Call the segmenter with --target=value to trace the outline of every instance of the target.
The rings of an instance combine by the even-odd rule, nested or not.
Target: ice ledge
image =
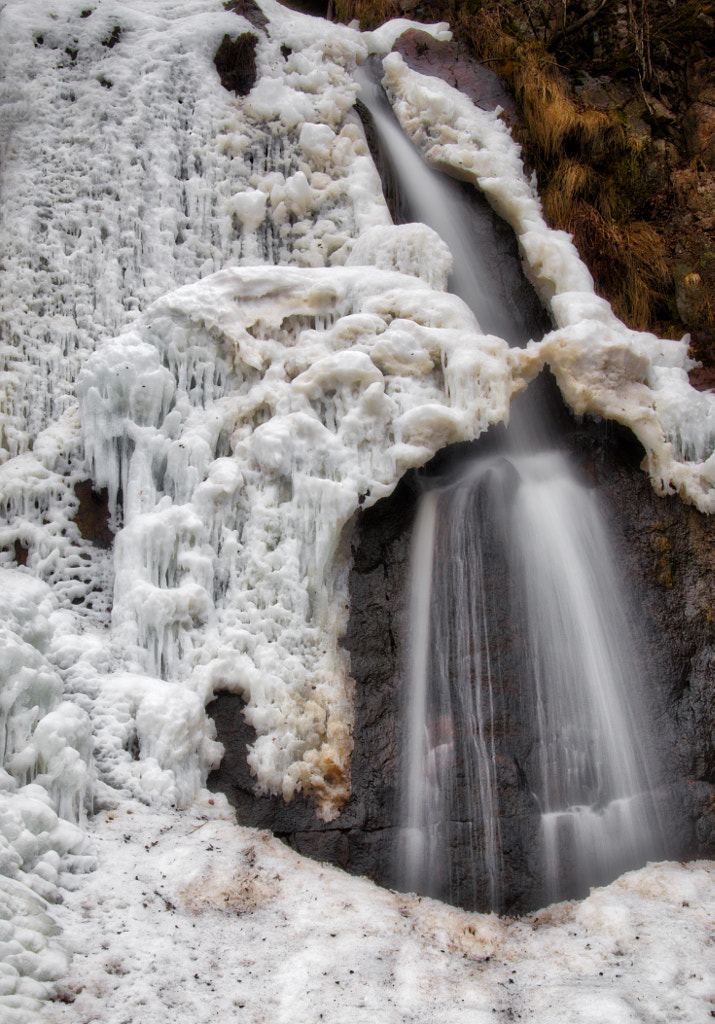
[[[348,662],[339,645],[348,613],[346,536],[355,511],[389,493],[407,469],[424,463],[443,445],[475,436],[508,414],[512,383],[506,343],[483,335],[461,300],[403,273],[363,266],[316,269],[262,266],[228,269],[163,297],[121,337],[104,344],[85,366],[78,384],[85,448],[96,487],[108,487],[111,506],[121,505],[124,526],[115,545],[114,633],[131,671],[178,679],[208,701],[218,688],[240,693],[258,737],[248,757],[261,789],[291,798],[298,788],[313,793],[325,818],[332,817],[349,794],[352,704]]]

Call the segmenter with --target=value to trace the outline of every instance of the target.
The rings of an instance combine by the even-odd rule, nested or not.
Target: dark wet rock
[[[238,96],[246,96],[256,83],[257,75],[255,53],[258,40],[257,36],[249,32],[232,39],[228,34],[224,36],[214,58],[214,62],[220,77],[222,86],[229,91],[233,92]]]
[[[644,474],[634,468],[640,452],[623,431],[595,423],[578,437],[575,453],[583,472],[591,478],[612,537],[620,576],[632,602],[634,634],[643,658],[647,705],[654,723],[651,756],[658,766],[661,790],[682,795],[670,803],[666,813],[671,816],[666,838],[668,856],[680,859],[714,855],[712,820],[715,807],[715,752],[713,746],[715,699],[712,682],[715,659],[715,621],[714,578],[715,520],[673,497],[658,497]]]
[[[463,93],[482,109],[491,110],[501,107],[510,121],[517,122],[519,118],[517,106],[495,73],[472,58],[465,44],[457,41],[437,41],[432,36],[411,28],[397,40],[394,49],[401,54],[409,67],[417,72],[438,77]]]
[[[108,493],[106,488],[99,491],[95,490],[91,480],[84,480],[75,484],[74,492],[79,503],[74,519],[82,537],[98,547],[104,549],[110,548],[114,540],[114,534],[110,526],[110,515],[108,501]]]
[[[689,107],[684,117],[683,128],[688,156],[692,159],[700,160],[706,169],[715,170],[715,105],[706,103],[695,102]]]
[[[223,7],[243,17],[258,30],[263,31],[268,24],[268,20],[258,5],[254,0],[227,0]]]
[[[19,539],[15,539],[13,548],[14,560],[18,566],[23,566],[27,565],[29,550],[26,544]]]
[[[119,41],[121,37],[122,31],[120,25],[115,25],[109,35],[102,40],[102,45],[111,50]]]
[[[706,169],[715,170],[715,59],[710,48],[715,37],[715,25],[711,19],[702,19],[700,27],[704,34],[700,40],[695,38],[686,70],[687,96],[690,102],[683,120],[683,129],[688,156],[692,159],[700,160]]]

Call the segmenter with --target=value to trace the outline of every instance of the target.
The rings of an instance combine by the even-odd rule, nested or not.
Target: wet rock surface
[[[449,42],[437,40],[423,32],[411,28],[397,40],[393,50],[400,53],[409,67],[419,73],[436,76],[466,95],[478,106],[488,111],[501,107],[509,121],[516,122],[519,118],[517,105],[496,74],[472,58],[465,44],[455,39]]]
[[[214,63],[219,74],[222,86],[229,91],[233,91],[238,96],[244,96],[248,94],[256,83],[257,77],[255,54],[258,38],[252,33],[244,33],[233,39],[226,33],[214,57]]]
[[[82,538],[89,541],[102,549],[108,549],[112,547],[114,540],[114,533],[110,525],[110,516],[107,489],[95,490],[90,479],[75,483],[74,492],[79,504],[74,518]]]
[[[260,31],[264,30],[268,24],[268,20],[258,5],[254,0],[226,0],[224,7],[249,21],[254,27]]]

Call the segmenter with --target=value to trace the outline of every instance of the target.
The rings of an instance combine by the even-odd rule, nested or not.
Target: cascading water
[[[512,301],[515,283],[505,281],[502,266],[495,258],[493,216],[485,200],[481,218],[473,202],[466,201],[463,184],[429,167],[403,132],[376,77],[377,68],[364,65],[355,72],[360,88],[359,98],[371,117],[395,187],[399,192],[397,216],[399,220],[425,223],[436,231],[449,247],[454,261],[449,281],[450,290],[461,297],[474,312],[483,330],[506,339],[511,344],[523,344],[531,337],[529,315],[533,311],[525,308],[531,296],[521,293],[516,302]],[[481,240],[488,233],[488,245]]]
[[[532,400],[523,403],[507,454],[473,459],[454,480],[424,493],[412,538],[411,653],[406,683],[399,874],[403,887],[464,904],[500,908],[504,859],[498,778],[514,726],[504,714],[501,692],[515,682],[501,664],[495,638],[504,625],[494,613],[493,587],[501,588],[509,609],[509,628],[517,635],[516,688],[529,734],[518,741],[523,764],[514,759],[519,775],[537,802],[541,824],[540,885],[546,901],[580,894],[657,854],[658,840],[646,755],[646,715],[639,705],[639,670],[604,528],[595,501],[559,452],[538,450],[545,412]],[[382,93],[364,72],[360,92],[413,219],[427,222],[449,245],[456,263],[449,285],[470,305],[482,327],[520,345],[530,336],[507,289],[495,286],[488,252],[479,252],[465,227],[464,201],[447,178],[429,169],[397,124]],[[457,869],[452,851],[463,850]]]
[[[456,479],[423,495],[414,534],[411,615],[413,635],[406,698],[409,703],[403,805],[403,880],[406,887],[464,903],[463,892],[485,894],[487,906],[501,908],[502,858],[497,765],[516,747],[523,751],[521,768],[541,811],[542,885],[546,900],[578,895],[655,855],[659,842],[645,748],[646,716],[640,704],[640,670],[609,546],[594,495],[578,482],[560,453],[546,453],[485,457],[473,461]],[[503,628],[491,589],[501,585],[519,650],[515,660],[521,716],[531,735],[513,738],[514,724],[505,719],[501,693],[511,672],[499,663]],[[473,832],[466,879],[449,871],[449,854],[468,827]]]
[[[492,684],[488,638],[489,621],[485,599],[478,503],[469,484],[460,481],[455,485],[427,493],[421,502],[413,539],[413,577],[410,608],[413,633],[409,682],[404,789],[404,830],[401,856],[407,888],[462,903],[476,885],[487,892],[489,905],[498,908],[501,856],[496,788]],[[456,844],[466,849],[466,889],[454,871],[447,852]]]
[[[561,457],[547,452],[516,463],[521,478],[511,515],[515,562],[514,573],[526,623],[525,680],[534,709],[535,739],[533,774],[542,815],[547,892],[552,897],[610,881],[612,877],[645,861],[657,848],[650,774],[641,741],[646,720],[641,698],[640,664],[634,649],[605,531],[593,496],[573,479]]]

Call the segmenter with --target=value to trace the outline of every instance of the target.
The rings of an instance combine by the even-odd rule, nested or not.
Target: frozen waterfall
[[[72,917],[58,904],[99,863],[97,887],[119,885],[115,862],[91,841],[99,826],[141,806],[145,820],[212,804],[203,785],[222,757],[207,709],[219,693],[237,699],[249,736],[250,786],[291,815],[304,804],[313,833],[344,837],[357,777],[356,679],[344,644],[350,614],[351,530],[444,447],[479,439],[508,418],[511,402],[548,363],[570,408],[616,420],[637,435],[655,491],[681,495],[703,512],[715,511],[715,402],[687,384],[687,343],[628,330],[599,296],[568,235],[549,229],[507,124],[445,83],[413,72],[391,48],[412,22],[401,19],[372,32],[309,17],[271,0],[226,5],[220,0],[93,0],[93,4],[8,0],[0,5],[0,250],[0,749],[0,895],[11,916],[0,921],[0,1013],[31,1024],[68,966],[57,928]],[[530,282],[547,312],[544,337],[495,317],[445,291],[452,257],[437,233],[423,223],[393,224],[355,107],[355,69],[379,53],[393,109],[414,145],[479,189],[515,233]],[[481,645],[479,671],[485,682],[458,714],[469,725],[474,765],[504,765],[490,717],[503,709],[496,660]],[[488,809],[501,780],[473,767],[471,782],[491,826],[459,814],[463,833],[480,831],[483,883],[497,893],[506,831]],[[213,60],[223,38],[255,35],[256,84],[241,98],[223,88]],[[587,796],[592,815],[567,817],[579,794],[548,804],[554,836],[627,805],[626,770]],[[430,739],[448,763],[465,730],[438,709]],[[442,501],[435,491],[423,525],[439,535]],[[520,763],[544,801],[535,751]],[[545,699],[544,727],[561,729]],[[425,688],[423,719],[439,703]],[[485,629],[473,579],[473,614]],[[521,315],[521,301],[508,305],[508,321]],[[421,27],[445,40],[447,25]],[[429,599],[417,600],[425,622]]]

